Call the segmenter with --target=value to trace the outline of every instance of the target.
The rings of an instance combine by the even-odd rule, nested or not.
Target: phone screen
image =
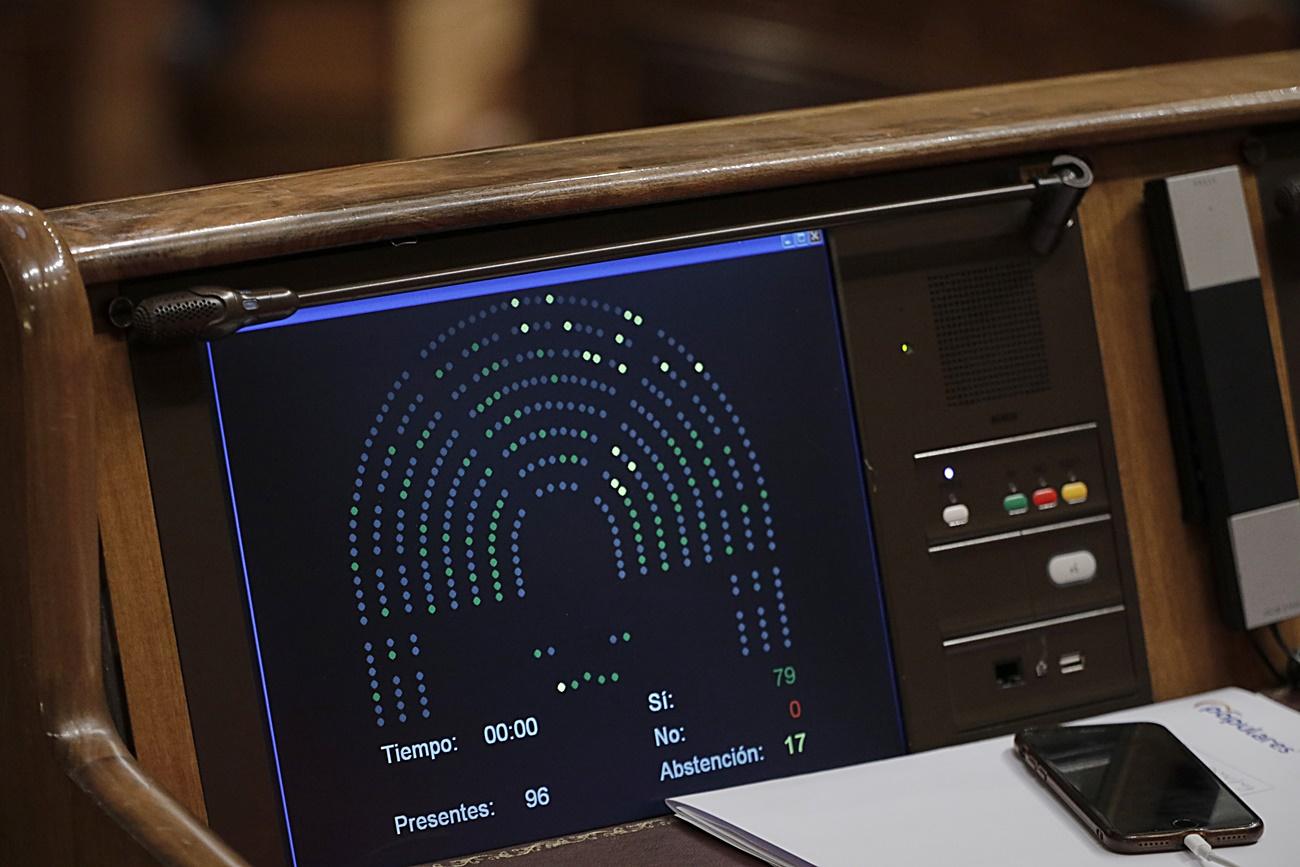
[[[1173,735],[1164,726],[1148,723],[1062,727],[1027,730],[1020,737],[1042,764],[1055,770],[1058,777],[1077,791],[1078,800],[1090,805],[1118,835],[1126,835],[1177,830],[1245,827],[1259,821],[1249,808]]]

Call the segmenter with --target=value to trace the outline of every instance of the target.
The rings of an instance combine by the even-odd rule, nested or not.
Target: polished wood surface
[[[1049,149],[1068,148],[1284,120],[1300,113],[1300,50],[1239,59],[1173,65],[891,99],[414,160],[321,171],[61,209],[49,212],[90,283],[449,230],[815,181]]]
[[[125,863],[139,861],[140,849],[103,827],[104,814],[114,820],[150,855],[169,864],[238,865],[245,863],[143,772],[123,743],[106,705],[101,654],[100,562],[97,533],[96,466],[90,311],[74,258],[42,214],[11,199],[0,199],[0,265],[5,293],[0,302],[0,343],[5,355],[0,372],[0,391],[7,411],[0,418],[4,520],[0,524],[0,579],[5,605],[4,701],[0,745],[7,766],[21,763],[28,774],[4,773],[5,808],[31,809],[30,824],[18,826],[7,816],[3,845],[15,849],[13,863],[102,863],[107,856]],[[76,798],[50,772],[57,767],[90,798]],[[78,820],[100,825],[93,837],[75,833]],[[98,804],[102,814],[85,809]]]
[[[126,702],[129,709],[133,750],[143,769],[199,819],[207,819],[164,573],[126,344],[114,334],[100,331],[94,338],[95,373],[96,474],[101,547],[108,597],[117,634]]]

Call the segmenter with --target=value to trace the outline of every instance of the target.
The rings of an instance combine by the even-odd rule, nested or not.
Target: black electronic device
[[[884,757],[1150,699],[1081,238],[1073,210],[1091,177],[1081,160],[1062,157],[1032,166],[1003,163],[777,191],[346,250],[186,275],[200,286],[286,286],[299,309],[207,343],[131,346],[141,421],[209,821],[243,851],[265,863],[399,865],[662,814],[665,796]],[[121,287],[136,302],[186,289],[174,280]]]
[[[1053,792],[1107,849],[1130,854],[1183,849],[1186,835],[1197,833],[1213,846],[1243,845],[1256,842],[1264,832],[1262,820],[1166,727],[1152,723],[1065,726],[1029,729],[1016,734],[1015,750],[1028,769]]]
[[[1160,290],[1152,305],[1178,459],[1185,514],[1205,522],[1224,617],[1231,625],[1247,629],[1275,623],[1300,613],[1300,508],[1283,404],[1263,299],[1259,268],[1239,170],[1232,166],[1151,181],[1146,187],[1146,204],[1160,277]]]

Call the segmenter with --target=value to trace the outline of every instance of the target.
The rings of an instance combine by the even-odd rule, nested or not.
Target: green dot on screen
[[[397,655],[395,651],[390,650],[388,654],[388,658],[391,660],[395,660]]]
[[[619,678],[619,674],[615,672],[610,675],[610,680],[614,682],[618,682]]]
[[[384,617],[388,617],[390,612],[389,613],[389,608],[385,607],[381,609],[381,615]]]
[[[539,649],[534,649],[533,654],[534,658],[540,659],[542,655],[542,651]]]
[[[372,693],[372,700],[375,702],[379,702],[381,698],[379,691]]]
[[[481,603],[481,598],[476,596],[473,600],[473,604],[478,607]]]
[[[631,636],[630,632],[625,631],[622,635],[622,640],[626,642],[631,640]]]
[[[428,613],[433,614],[437,613],[436,612],[436,606],[434,605],[429,605],[427,611],[428,609]]]

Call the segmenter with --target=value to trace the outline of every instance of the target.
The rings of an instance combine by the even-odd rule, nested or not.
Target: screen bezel
[[[254,862],[287,863],[287,839],[261,685],[250,637],[251,631],[226,483],[220,465],[220,444],[212,409],[212,385],[204,345],[132,348],[132,363],[158,528],[209,823]],[[467,232],[240,265],[121,286],[124,296],[139,297],[197,283],[253,288],[275,284],[306,291],[364,277],[395,279],[439,267],[471,265],[588,248],[620,241],[642,241],[775,219],[797,220],[798,215],[1017,183],[1022,162],[983,164],[747,194]],[[794,222],[782,232],[821,226]],[[697,241],[668,249],[701,246]]]

